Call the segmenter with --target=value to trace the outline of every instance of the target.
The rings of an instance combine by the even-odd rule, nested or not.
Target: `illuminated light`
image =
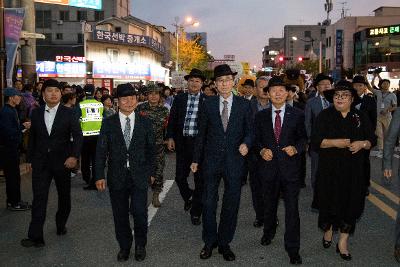
[[[303,58],[302,57],[298,57],[298,61],[301,61],[299,62],[303,61]]]
[[[279,59],[280,62],[284,61],[284,57],[282,56],[280,56]]]

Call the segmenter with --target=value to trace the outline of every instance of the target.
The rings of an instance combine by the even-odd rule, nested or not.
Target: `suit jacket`
[[[136,186],[142,189],[147,189],[150,176],[154,176],[155,170],[155,137],[151,122],[148,118],[142,116],[136,113],[135,116],[135,123],[129,148],[127,149],[125,142],[119,117],[119,113],[117,113],[105,119],[104,118],[98,139],[96,153],[96,181],[102,179],[106,178],[105,174],[106,160],[108,163],[107,182],[110,190],[120,190],[124,188],[131,182]],[[127,157],[129,161],[129,175],[127,175]]]
[[[376,129],[377,121],[377,104],[376,100],[374,96],[370,94],[367,94],[366,96],[365,94],[361,101],[360,110],[361,111],[365,112],[365,113],[370,120],[372,126],[374,131]]]
[[[60,104],[56,113],[50,135],[48,134],[44,118],[45,106],[39,107],[33,110],[31,118],[31,124],[27,158],[27,162],[32,163],[32,167],[34,172],[44,166],[50,166],[56,169],[64,169],[65,160],[69,157],[74,157],[79,159],[80,155],[83,137],[79,122],[73,110]],[[71,143],[71,135],[73,139]]]
[[[174,99],[170,112],[168,124],[166,138],[173,138],[176,143],[181,143],[183,136],[183,130],[186,113],[187,109],[188,93],[183,93],[177,95]],[[200,93],[199,108],[198,115],[201,111],[202,105],[206,97],[204,94]],[[199,121],[197,118],[197,124]]]
[[[392,168],[392,158],[394,153],[394,149],[397,144],[397,141],[400,135],[400,108],[399,108],[397,109],[396,109],[391,120],[391,122],[384,141],[383,156],[383,169],[387,169],[391,170]]]
[[[299,176],[298,173],[300,165],[300,156],[305,150],[307,139],[304,123],[304,113],[300,110],[289,105],[286,105],[285,111],[279,143],[276,143],[272,120],[272,108],[269,108],[258,113],[255,119],[255,149],[259,157],[258,166],[259,174],[266,179],[273,179],[278,171],[280,171],[281,178],[287,180],[285,181],[297,180]],[[260,153],[263,148],[271,149],[274,158],[270,161],[266,161],[260,157]],[[294,146],[298,153],[290,158],[282,149],[288,146]]]
[[[9,148],[17,149],[22,139],[22,128],[19,122],[18,114],[16,109],[6,103],[0,111],[0,146],[6,146]]]
[[[318,95],[318,97],[314,97],[309,99],[306,104],[305,109],[305,126],[307,134],[308,139],[310,139],[313,126],[318,115],[323,109],[321,99]]]
[[[214,96],[206,99],[202,108],[199,119],[199,133],[196,139],[193,158],[193,162],[198,163],[202,162],[202,169],[206,172],[215,170],[220,167],[219,163],[224,162],[229,176],[241,176],[243,168],[244,158],[239,152],[239,145],[245,143],[250,150],[253,142],[253,126],[251,115],[250,102],[242,97],[234,96],[226,132],[224,131],[220,114],[220,96]],[[204,158],[201,157],[204,152]]]

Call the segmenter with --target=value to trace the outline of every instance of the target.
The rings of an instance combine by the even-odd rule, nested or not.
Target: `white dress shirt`
[[[46,103],[44,115],[44,119],[48,134],[50,135],[51,133],[52,128],[57,111],[60,104],[59,102],[57,105],[52,108],[48,107],[48,106]]]
[[[134,129],[135,121],[135,112],[133,112],[128,116],[124,115],[123,113],[119,112],[119,117],[121,125],[122,132],[124,135],[124,132],[126,124],[126,118],[129,117],[130,121],[130,136],[132,139],[132,134]]]
[[[221,96],[219,97],[220,101],[219,107],[220,115],[222,115],[223,108],[224,106],[223,101],[227,101],[229,103],[227,104],[228,110],[228,119],[229,119],[231,111],[233,99],[233,94],[231,93],[229,97],[226,99],[225,99]]]
[[[286,106],[284,105],[280,108],[278,109],[274,107],[276,106],[272,105],[272,120],[273,128],[275,128],[275,119],[276,115],[275,111],[277,110],[281,110],[281,113],[280,111],[279,115],[281,119],[281,126],[282,126],[284,118],[285,112],[285,110]]]

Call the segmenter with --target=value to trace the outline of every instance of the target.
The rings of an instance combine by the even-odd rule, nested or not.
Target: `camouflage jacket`
[[[163,144],[164,138],[164,132],[166,128],[168,120],[169,112],[167,108],[163,106],[159,106],[151,107],[148,102],[144,102],[137,107],[136,110],[141,116],[148,117],[152,122],[153,127],[155,132],[156,142],[156,144]]]

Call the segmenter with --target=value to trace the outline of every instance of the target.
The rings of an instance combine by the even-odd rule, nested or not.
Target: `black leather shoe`
[[[184,209],[185,211],[189,211],[191,209],[192,205],[192,197],[191,197],[186,201],[185,201],[184,205]]]
[[[146,257],[146,250],[144,246],[135,246],[135,260],[141,262],[139,261],[143,261]]]
[[[118,254],[117,257],[118,262],[123,262],[128,260],[129,259],[130,251],[131,250],[127,250],[121,249]]]
[[[295,253],[293,254],[289,254],[290,262],[290,264],[297,265],[301,265],[302,263],[302,259],[300,255],[298,254],[300,253]]]
[[[67,229],[68,228],[65,227],[57,229],[57,235],[61,236],[62,235],[66,235],[67,233]]]
[[[322,240],[322,244],[325,249],[330,248],[332,243],[332,240],[330,241],[325,240],[323,236]]]
[[[263,221],[257,219],[253,222],[253,226],[257,228],[258,228],[262,227],[264,223],[263,222]]]
[[[193,225],[197,225],[196,226],[201,224],[200,216],[191,216],[191,221]]]
[[[207,259],[211,257],[212,255],[212,253],[213,249],[217,247],[217,244],[216,243],[214,244],[210,247],[205,245],[202,249],[200,253],[200,258],[203,259]]]
[[[272,241],[272,239],[267,237],[266,235],[263,235],[261,239],[261,245],[266,246],[270,245]]]
[[[227,247],[219,247],[218,250],[219,253],[222,254],[225,261],[234,261],[235,259],[235,255],[232,251],[229,246]]]
[[[339,248],[337,243],[336,248],[336,252],[339,253],[341,258],[346,261],[350,261],[352,258],[351,254],[350,253],[348,254],[343,254],[341,253]]]
[[[26,239],[21,240],[21,245],[24,247],[35,247],[39,248],[40,247],[44,247],[45,245],[44,240],[35,240],[28,238]]]
[[[97,190],[96,186],[90,185],[82,188],[87,191],[90,190]]]

